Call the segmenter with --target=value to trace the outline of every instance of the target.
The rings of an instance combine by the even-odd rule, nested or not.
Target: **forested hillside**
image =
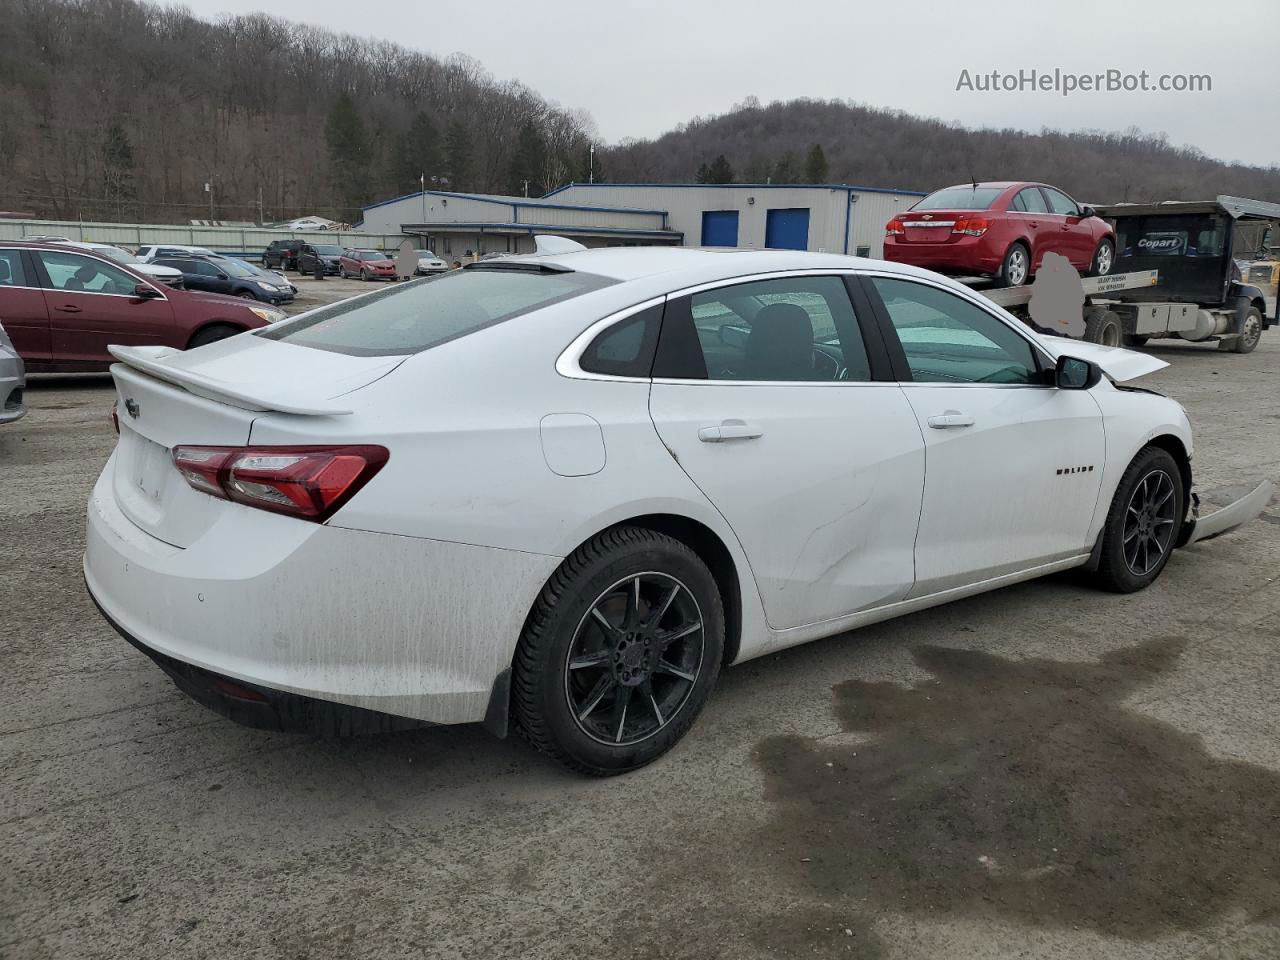
[[[386,42],[367,40],[263,14],[201,21],[184,9],[123,0],[0,0],[0,210],[46,217],[177,222],[198,218],[271,222],[314,213],[353,222],[362,204],[416,190],[424,174],[430,187],[536,196],[570,180],[585,180],[594,126],[588,115],[549,103],[519,81],[500,81],[465,56],[440,59]],[[839,101],[799,100],[763,106],[751,98],[726,115],[691,120],[657,139],[597,148],[595,176],[619,181],[836,182],[926,190],[967,179],[1046,179],[1091,202],[1199,197],[1228,193],[1280,201],[1280,169],[1230,165],[1135,130],[1120,134],[970,130],[945,122]],[[305,5],[284,8],[305,17]]]
[[[1196,149],[1172,146],[1163,137],[1130,130],[1123,133],[1026,132],[1012,129],[969,130],[946,122],[841,101],[804,99],[761,105],[752,97],[729,114],[695,119],[654,140],[629,142],[609,151],[605,160],[614,181],[686,181],[701,173],[709,181],[792,182],[811,180],[924,190],[967,180],[1032,179],[1053,182],[1092,202],[1202,198],[1224,193],[1280,202],[1280,166],[1261,168],[1223,163]],[[811,156],[813,145],[820,146],[820,157]]]
[[[313,212],[353,220],[361,204],[418,189],[419,178],[457,190],[523,192],[525,179],[531,196],[571,179],[585,179],[590,118],[555,107],[518,82],[497,82],[476,62],[459,56],[444,61],[393,44],[366,40],[260,14],[207,22],[182,9],[121,0],[0,0],[0,209],[54,217],[172,222],[211,216],[206,182],[213,186],[213,214],[217,219],[280,220]],[[305,4],[286,8],[305,17]]]

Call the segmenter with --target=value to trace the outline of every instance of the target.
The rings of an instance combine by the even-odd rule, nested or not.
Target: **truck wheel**
[[[1030,254],[1028,248],[1019,241],[1010,246],[1005,255],[999,272],[995,278],[995,286],[1001,288],[1021,286],[1027,282],[1030,274]]]
[[[1182,474],[1173,457],[1163,449],[1149,446],[1140,451],[1122,476],[1105,522],[1099,567],[1094,575],[1095,583],[1101,588],[1120,593],[1130,593],[1147,587],[1159,576],[1178,540],[1184,509]]]
[[[722,602],[714,579],[701,559],[683,543],[648,529],[621,526],[600,534],[570,554],[548,581],[530,613],[516,651],[512,673],[512,707],[520,731],[536,747],[578,771],[600,777],[619,774],[651,762],[675,744],[691,726],[715,682],[720,666],[725,632]]]
[[[1150,338],[1148,335],[1134,335],[1125,335],[1125,345],[1129,347],[1138,348],[1145,346]]]
[[[1110,273],[1114,265],[1114,246],[1110,240],[1105,239],[1098,244],[1089,271],[1089,276],[1106,276]]]
[[[1259,343],[1262,331],[1262,317],[1260,312],[1255,306],[1250,306],[1246,312],[1241,335],[1228,343],[1226,348],[1240,354],[1246,354],[1252,352]]]
[[[1112,311],[1092,312],[1086,319],[1086,327],[1084,340],[1106,346],[1120,347],[1124,337],[1122,325],[1119,315]]]

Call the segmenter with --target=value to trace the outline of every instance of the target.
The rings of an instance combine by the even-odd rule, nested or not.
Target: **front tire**
[[[1104,239],[1099,244],[1092,259],[1089,271],[1089,276],[1105,276],[1110,274],[1114,266],[1114,244],[1108,239]]]
[[[1184,513],[1185,496],[1181,471],[1173,457],[1166,450],[1156,447],[1145,447],[1133,460],[1121,478],[1104,526],[1100,563],[1094,577],[1096,584],[1104,589],[1121,593],[1134,592],[1148,587],[1162,572],[1178,540]]]
[[[543,589],[528,618],[514,658],[512,691],[513,711],[519,729],[534,746],[581,773],[608,777],[632,770],[654,761],[681,739],[695,720],[719,674],[725,634],[723,607],[714,578],[701,559],[687,545],[655,531],[636,527],[618,527],[598,535],[568,556]]]
[[[188,342],[187,349],[194,349],[235,335],[241,332],[241,329],[229,324],[212,324],[197,331]]]
[[[1016,242],[1010,246],[1005,255],[999,272],[995,279],[997,287],[1003,288],[1020,286],[1026,283],[1030,276],[1030,253],[1027,247],[1021,242]]]
[[[1226,348],[1240,354],[1251,353],[1258,345],[1262,332],[1262,314],[1256,307],[1250,306],[1246,312],[1241,335],[1228,343]]]

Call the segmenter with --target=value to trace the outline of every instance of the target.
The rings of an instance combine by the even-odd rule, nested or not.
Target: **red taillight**
[[[973,236],[977,237],[982,235],[990,228],[990,222],[987,218],[959,216],[955,222],[952,229],[953,233]]]
[[[114,429],[117,434],[120,434],[120,429],[118,415],[118,401],[113,402],[111,410],[111,421]]]
[[[895,217],[886,224],[885,232],[887,236],[905,236],[905,228],[900,218]]]
[[[389,454],[385,447],[373,445],[332,446],[301,446],[224,447],[180,446],[173,449],[173,461],[178,471],[195,490],[261,509],[319,522],[328,518],[374,476],[388,460]]]

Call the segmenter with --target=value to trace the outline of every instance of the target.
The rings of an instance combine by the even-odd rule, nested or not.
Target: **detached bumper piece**
[[[197,702],[237,723],[251,728],[334,738],[383,734],[432,726],[427,722],[263,687],[216,673],[173,658],[150,648],[128,633],[105,612],[95,599],[100,613],[120,636],[155,662],[170,678],[179,689]]]
[[[1257,517],[1266,507],[1275,493],[1275,483],[1265,480],[1243,497],[1231,504],[1205,516],[1199,516],[1199,498],[1193,492],[1191,514],[1184,523],[1176,546],[1180,547],[1211,539],[1232,531]]]

